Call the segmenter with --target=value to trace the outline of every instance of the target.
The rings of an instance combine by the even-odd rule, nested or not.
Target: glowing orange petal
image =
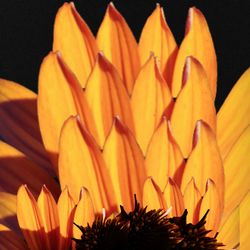
[[[224,161],[225,181],[225,205],[224,218],[226,218],[241,201],[248,191],[250,186],[250,179],[249,162],[250,142],[250,126],[248,126],[232,147]]]
[[[160,71],[158,63],[156,58],[152,54],[148,61],[142,68],[136,80],[131,100],[132,109],[134,117],[136,136],[138,142],[142,149],[145,155],[149,141],[152,136],[155,129],[158,125],[162,116],[163,112],[170,102],[172,98],[170,92],[166,83]]]
[[[249,97],[250,89],[250,67],[241,77],[234,86],[227,98],[223,104],[217,116],[217,130],[218,144],[220,148],[223,159],[224,159],[238,138],[244,130],[250,123],[250,101]]]
[[[184,200],[185,208],[186,208],[188,212],[187,217],[187,221],[194,224],[198,223],[199,219],[199,211],[200,207],[201,195],[195,183],[195,181],[193,177],[187,185],[184,191]]]
[[[58,249],[59,235],[59,220],[56,202],[55,201],[52,195],[48,189],[44,185],[43,187],[40,194],[38,198],[37,204],[41,215],[41,219],[45,233],[46,240],[48,243],[47,249]]]
[[[206,229],[211,230],[212,230],[211,235],[214,235],[217,231],[220,224],[222,212],[222,207],[219,194],[219,189],[215,183],[210,179],[208,179],[206,187],[206,191],[201,203],[200,212],[199,217],[200,215],[200,219],[204,216],[208,209],[209,211],[206,221],[206,226],[205,224]]]
[[[158,3],[155,9],[151,15],[148,18],[143,28],[140,39],[139,46],[139,50],[141,62],[143,65],[147,61],[150,54],[152,51],[160,60],[161,66],[161,70],[168,84],[171,84],[172,80],[172,76],[174,64],[178,48],[177,47],[175,40],[171,31],[167,23],[165,18],[163,10]]]
[[[50,169],[50,164],[48,160],[47,154],[44,149],[38,124],[37,111],[37,95],[28,89],[14,82],[9,81],[0,79],[0,115],[1,119],[0,126],[0,137],[8,143],[12,145],[21,151],[28,156],[34,161],[40,165],[46,168]]]
[[[64,122],[71,115],[79,114],[83,122],[95,137],[96,136],[94,123],[86,102],[84,94],[77,80],[74,75],[63,61],[58,53],[50,53],[44,60],[40,68],[39,81],[38,107],[39,123],[45,146],[48,151],[53,162],[56,169],[57,168],[58,148],[58,143],[61,129]]]
[[[215,136],[207,124],[202,121],[197,122],[197,123],[194,135],[194,142],[193,149],[187,162],[184,170],[181,188],[184,189],[192,177],[195,179],[197,187],[203,196],[204,192],[205,194],[206,183],[209,178],[213,180],[217,186],[219,191],[220,197],[222,204],[224,200],[224,174],[223,165],[220,154],[217,144]]]
[[[183,214],[184,208],[184,202],[182,194],[177,184],[170,178],[167,181],[166,187],[165,188],[163,192],[164,197],[168,208],[172,207],[172,209],[169,214],[171,216],[180,216]]]
[[[36,197],[40,193],[41,187],[45,184],[47,185],[56,197],[59,193],[59,186],[51,176],[43,169],[39,166],[32,162],[29,158],[19,151],[11,146],[1,141],[0,142],[0,189],[10,193],[15,194],[20,186],[24,183],[28,185]]]
[[[179,148],[173,137],[168,123],[166,119],[167,118],[163,118],[161,124],[156,130],[150,142],[146,156],[146,161],[145,159],[146,164],[147,176],[152,176],[153,178],[159,186],[162,191],[166,185],[166,181],[170,175],[173,179],[177,173],[180,169],[183,162],[183,158]]]
[[[59,167],[59,176],[61,187],[68,186],[70,192],[75,202],[78,201],[79,191],[82,186],[86,187],[90,193],[97,211],[101,211],[104,206],[108,211],[114,204],[114,194],[111,181],[109,178],[106,167],[99,148],[92,137],[80,123],[79,118],[71,117],[65,123],[62,130],[60,142]]]
[[[132,112],[130,106],[130,102],[129,97],[119,75],[116,70],[113,66],[103,55],[99,52],[95,66],[88,80],[86,91],[86,97],[92,112],[99,136],[101,142],[101,146],[103,146],[105,140],[112,126],[113,120],[116,115],[118,115],[132,131],[134,130]]]
[[[1,250],[26,250],[27,248],[24,241],[15,233],[9,228],[1,224],[0,225],[0,246]]]
[[[26,185],[22,185],[19,189],[17,195],[17,216],[19,225],[22,231],[26,241],[30,249],[47,249],[47,242],[44,240],[46,239],[44,231],[42,224],[42,218],[35,200],[33,196],[29,190]]]
[[[125,20],[117,10],[111,2],[108,7],[104,18],[98,32],[97,37],[97,42],[99,47],[104,53],[108,60],[111,61],[118,71],[122,79],[129,94],[131,94],[133,88],[134,82],[137,76],[140,66],[139,55],[136,41],[132,33]]]
[[[72,241],[73,229],[73,221],[75,210],[75,204],[69,192],[67,186],[62,192],[59,198],[57,206],[58,208],[58,213],[60,225],[60,240],[58,249],[60,250],[69,249],[71,245]]]
[[[113,196],[115,196],[118,204],[123,204],[126,210],[132,210],[134,202],[133,198],[135,193],[139,202],[143,201],[142,200],[142,192],[143,184],[145,180],[145,172],[144,159],[141,151],[137,144],[135,139],[132,134],[126,126],[122,124],[118,117],[116,118],[111,131],[104,146],[104,158],[108,167],[110,174],[114,187],[114,191]]]
[[[65,61],[76,75],[81,85],[81,86],[85,86],[88,77],[93,67],[98,50],[95,39],[88,26],[80,16],[75,7],[73,2],[69,3],[66,3],[59,9],[55,20],[54,28],[54,32],[53,51],[60,51]]]
[[[88,190],[86,188],[82,188],[81,190],[81,194],[80,199],[77,205],[74,218],[74,223],[80,226],[83,226],[92,225],[95,219],[95,211],[93,203]],[[75,238],[80,238],[82,233],[77,227],[74,227],[73,230],[73,234]]]
[[[213,43],[209,29],[205,18],[201,12],[194,7],[189,10],[186,26],[186,32],[185,37],[180,47],[176,60],[174,71],[172,86],[172,94],[175,98],[177,96],[181,88],[182,82],[182,77],[185,61],[187,56],[192,56],[199,60],[206,72],[208,77],[210,89],[212,94],[212,99],[214,99],[216,94],[217,68],[217,64],[215,51]]]
[[[149,178],[145,181],[143,189],[143,207],[147,207],[149,209],[147,210],[160,209],[166,209],[166,204],[164,199],[163,194],[160,189],[158,185],[155,183],[153,179],[149,177]]]
[[[177,98],[173,111],[171,119],[173,131],[174,136],[182,151],[183,155],[187,158],[192,148],[192,142],[193,134],[197,120],[202,120],[208,124],[212,129],[214,131],[216,131],[216,112],[213,101],[211,96],[211,92],[209,88],[207,76],[203,68],[199,62],[195,59],[189,56],[186,61],[183,82],[184,86]]]

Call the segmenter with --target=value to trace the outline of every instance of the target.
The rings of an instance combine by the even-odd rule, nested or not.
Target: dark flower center
[[[196,250],[200,249],[213,250],[219,249],[224,245],[217,242],[216,237],[211,237],[207,236],[210,231],[206,230],[205,227],[207,212],[204,217],[196,224],[187,223],[186,219],[187,215],[187,210],[185,210],[182,216],[178,217],[168,218],[163,210],[153,210],[147,211],[147,208],[141,208],[135,197],[135,206],[133,211],[127,213],[121,205],[121,211],[118,215],[111,219],[105,219],[97,218],[92,225],[93,226],[88,225],[85,227],[75,225],[81,230],[82,234],[81,239],[73,239],[76,243],[76,250],[120,250],[170,250],[168,249],[177,250],[189,249]]]

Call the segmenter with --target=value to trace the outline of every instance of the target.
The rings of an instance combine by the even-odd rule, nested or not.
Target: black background
[[[164,8],[168,23],[179,45],[183,37],[187,12],[189,7],[195,6],[201,10],[206,17],[208,23],[213,37],[217,54],[218,66],[218,86],[216,103],[218,108],[220,106],[233,85],[243,72],[249,67],[250,45],[250,8],[248,0],[201,0],[197,1],[179,0],[167,0],[163,1],[143,0],[113,0],[114,4],[123,15],[127,21],[138,40],[142,28],[148,15],[153,11],[158,1]],[[58,8],[66,1],[18,0],[1,0],[0,7],[0,77],[18,82],[36,91],[37,89],[37,78],[40,64],[42,59],[51,49],[54,18]],[[91,28],[95,35],[103,17],[107,5],[109,1],[99,0],[79,0],[74,2],[78,11]]]

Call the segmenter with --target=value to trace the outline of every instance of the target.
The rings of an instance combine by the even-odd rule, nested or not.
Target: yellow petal
[[[75,74],[79,81],[84,88],[87,79],[93,67],[98,50],[95,39],[88,26],[80,16],[75,7],[73,2],[70,3],[66,3],[59,9],[55,19],[54,32],[53,51],[60,51],[67,64],[72,70]]]
[[[44,240],[46,239],[44,231],[42,224],[42,218],[35,200],[33,196],[29,190],[26,185],[22,185],[19,189],[17,195],[17,216],[19,225],[22,231],[26,241],[30,249],[47,249],[47,242]]]
[[[166,209],[166,204],[162,193],[159,186],[154,182],[153,178],[149,177],[145,182],[144,184],[143,191],[143,207],[147,207],[149,209],[147,210],[162,209]]]
[[[187,56],[192,56],[199,60],[206,72],[208,77],[210,89],[212,94],[212,98],[214,99],[216,94],[217,68],[217,64],[215,51],[213,43],[209,29],[205,18],[201,12],[194,7],[189,10],[186,26],[186,32],[185,37],[179,49],[174,70],[173,80],[172,85],[172,94],[175,98],[177,96],[181,88],[182,82],[182,78],[183,70],[185,62]]]
[[[134,137],[127,127],[116,117],[111,131],[104,146],[103,155],[109,170],[110,175],[114,186],[114,191],[113,196],[115,196],[118,204],[122,204],[125,208],[127,210],[131,211],[134,206],[134,194],[136,194],[137,199],[141,204],[142,198],[142,192],[143,184],[145,180],[145,172],[144,159],[141,151]]]
[[[57,198],[59,191],[59,186],[53,178],[43,169],[39,166],[32,162],[29,158],[19,151],[11,146],[1,141],[0,142],[0,189],[10,193],[15,194],[20,186],[24,183],[28,185],[36,197],[40,192],[41,188],[45,183]]]
[[[8,81],[9,80],[0,79],[0,115],[1,119],[0,126],[0,137],[10,144],[18,149],[24,153],[34,161],[45,168],[50,169],[50,164],[48,160],[47,154],[42,144],[42,141],[38,123],[37,112],[37,95],[28,89],[14,82]]]
[[[226,249],[236,249],[240,241],[240,214],[239,207],[236,207],[232,213],[230,214],[225,222],[220,228],[219,233],[217,237],[218,241],[223,243],[226,247]]]
[[[101,146],[103,146],[105,140],[112,126],[113,119],[117,114],[133,132],[134,130],[132,112],[130,106],[130,102],[129,97],[119,75],[116,70],[110,62],[104,57],[102,53],[99,53],[97,59],[95,66],[88,80],[86,90],[86,97],[93,115],[101,143]]]
[[[249,240],[250,236],[249,226],[248,224],[250,217],[249,206],[250,208],[250,193],[249,191],[242,202],[241,201],[240,208],[240,249],[241,249],[245,250],[250,249],[250,244]]]
[[[212,236],[216,233],[220,224],[222,212],[222,207],[219,195],[219,190],[216,184],[210,179],[208,179],[206,187],[206,191],[201,203],[200,212],[199,217],[200,215],[200,219],[204,216],[208,209],[210,211],[209,212],[206,219],[206,226],[205,224],[206,229],[211,230],[213,231],[209,234]]]
[[[225,158],[232,147],[238,138],[244,130],[250,123],[250,100],[249,96],[250,90],[250,67],[241,77],[234,86],[230,93],[223,104],[217,116],[217,130],[218,144],[220,148],[223,159]]]
[[[159,124],[161,118],[164,110],[170,103],[172,98],[166,82],[161,74],[157,60],[152,54],[149,59],[146,63],[142,68],[136,80],[131,100],[132,109],[134,117],[136,136],[138,142],[142,149],[145,155],[149,141],[152,136],[154,131]]]
[[[79,114],[83,122],[86,126],[93,134],[95,137],[95,128],[86,100],[80,85],[74,75],[63,61],[58,53],[50,53],[44,60],[41,66],[39,75],[38,106],[39,123],[44,143],[46,148],[50,152],[50,157],[56,169],[57,168],[58,148],[59,138],[61,129],[64,122],[71,115]]]
[[[80,199],[77,205],[74,218],[74,223],[79,226],[83,226],[92,225],[95,219],[95,209],[89,192],[86,188],[82,188],[81,191],[80,195]],[[73,234],[74,238],[80,238],[82,233],[81,232],[75,225],[73,229]]]
[[[172,209],[169,214],[171,216],[180,216],[183,214],[184,208],[184,202],[182,194],[177,184],[169,177],[165,188],[163,192],[164,197],[167,205],[167,208],[172,208]]]
[[[205,193],[206,183],[209,178],[213,180],[218,188],[220,196],[221,204],[224,200],[224,174],[223,165],[218,147],[214,133],[211,130],[208,125],[201,121],[198,121],[196,127],[194,135],[194,142],[193,149],[187,162],[184,170],[181,188],[184,189],[192,177],[195,179],[197,187],[202,195]]]
[[[194,224],[198,223],[199,219],[199,214],[201,198],[201,195],[195,183],[195,181],[193,177],[187,185],[184,191],[184,200],[185,208],[187,209],[188,213],[187,217],[187,221]]]
[[[1,224],[0,225],[0,249],[3,250],[27,250],[24,240],[23,240],[15,233],[9,228]]]
[[[99,47],[104,53],[108,60],[111,61],[118,71],[122,79],[129,94],[131,94],[133,88],[134,82],[137,76],[140,66],[139,55],[136,41],[132,33],[125,20],[122,16],[117,10],[111,2],[107,8],[105,16],[99,29],[97,36],[97,42]]]
[[[59,221],[57,207],[56,203],[52,195],[48,189],[44,185],[43,187],[40,194],[38,198],[37,204],[41,215],[41,220],[44,228],[46,240],[48,243],[47,249],[58,249],[59,235]]]
[[[162,191],[166,185],[166,181],[169,176],[173,178],[178,182],[180,178],[174,178],[179,177],[179,173],[181,170],[182,165],[184,161],[178,145],[173,137],[171,132],[170,125],[166,119],[167,118],[163,118],[159,126],[156,130],[150,142],[146,156],[145,164],[146,163],[147,176],[152,176],[153,178],[159,186]]]
[[[60,250],[69,249],[71,245],[72,241],[73,231],[73,221],[75,210],[75,204],[69,192],[67,186],[62,192],[59,198],[57,206],[58,206],[58,213],[60,225],[60,240],[58,249]]]
[[[148,18],[143,28],[140,38],[139,46],[139,50],[141,62],[143,65],[147,61],[150,54],[152,51],[160,60],[161,66],[161,70],[168,84],[171,84],[172,80],[172,76],[174,64],[178,49],[175,40],[171,31],[167,23],[165,18],[163,10],[158,3],[155,9],[153,12]]]
[[[235,207],[239,205],[239,204],[250,188],[249,154],[250,150],[250,126],[248,126],[232,147],[224,161],[225,181],[225,204],[224,219],[233,211]]]
[[[92,137],[80,123],[79,118],[71,117],[66,121],[61,133],[59,161],[59,176],[61,187],[68,186],[70,192],[75,202],[78,202],[79,192],[82,186],[86,187],[90,193],[97,211],[101,211],[104,206],[108,211],[114,204],[114,198],[112,184],[108,174],[107,169],[99,148]]]
[[[197,121],[202,120],[208,124],[212,129],[214,131],[216,131],[216,112],[213,101],[211,96],[211,92],[209,88],[207,76],[201,64],[197,60],[192,57],[188,57],[185,64],[183,88],[177,98],[173,111],[171,119],[173,131],[174,136],[182,151],[183,155],[187,158],[192,148],[192,140],[195,127]],[[186,124],[183,127],[183,121]]]

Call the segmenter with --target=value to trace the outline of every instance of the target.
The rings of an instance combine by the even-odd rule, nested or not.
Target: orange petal
[[[47,153],[42,145],[42,141],[38,123],[37,112],[37,95],[28,89],[14,82],[9,81],[0,79],[0,115],[1,119],[0,126],[0,137],[8,143],[12,145],[24,153],[28,156],[34,161],[45,168],[50,169],[50,164],[48,160]]]
[[[148,177],[144,184],[143,191],[143,207],[147,207],[149,209],[147,210],[162,209],[166,209],[166,204],[164,199],[163,194],[160,189],[160,188],[154,181],[151,177]]]
[[[41,220],[44,228],[46,240],[48,243],[48,245],[46,249],[58,249],[59,235],[59,220],[56,202],[55,201],[52,195],[48,189],[44,186],[43,186],[37,202],[38,208],[40,212],[41,216]]]
[[[228,216],[241,201],[248,191],[250,186],[250,178],[249,163],[250,141],[250,126],[248,126],[232,147],[224,161],[225,181],[225,204],[224,219]]]
[[[15,233],[9,228],[1,224],[0,225],[0,249],[3,250],[27,250],[24,240],[23,240]]]
[[[89,192],[86,188],[82,188],[81,191],[80,199],[77,205],[74,218],[74,223],[79,226],[83,226],[92,225],[95,219],[95,211],[93,203]],[[74,238],[80,238],[82,233],[81,232],[76,226],[73,228],[73,232]]]
[[[155,9],[153,12],[148,18],[143,28],[140,39],[139,46],[139,50],[141,62],[143,65],[147,61],[150,54],[152,51],[160,60],[161,66],[161,70],[168,84],[171,84],[172,80],[172,76],[174,64],[178,49],[175,40],[171,31],[166,21],[163,9],[157,4]]]
[[[166,83],[160,71],[158,63],[156,58],[152,54],[148,61],[142,68],[136,80],[131,100],[132,109],[134,117],[135,124],[136,138],[144,153],[146,152],[149,141],[152,136],[155,129],[158,125],[162,116],[164,110],[170,103],[172,98],[170,92]]]
[[[249,240],[250,236],[249,226],[248,223],[250,219],[250,214],[249,210],[250,204],[250,193],[249,191],[242,202],[241,201],[240,208],[240,249],[246,250],[244,249],[250,249],[250,244]]]
[[[198,121],[196,127],[194,137],[194,142],[193,149],[187,162],[184,170],[181,188],[184,189],[192,177],[195,179],[197,187],[202,195],[205,193],[206,183],[209,178],[213,180],[217,186],[219,191],[221,203],[223,203],[224,199],[224,174],[223,165],[218,147],[214,133],[211,130],[208,125],[201,121]]]
[[[53,50],[61,52],[63,57],[78,79],[82,87],[84,87],[87,79],[93,67],[98,50],[95,39],[88,26],[80,16],[75,7],[73,2],[69,3],[66,3],[59,9],[55,20],[54,29],[54,33]]]
[[[38,107],[39,123],[45,146],[48,151],[53,162],[56,169],[57,168],[58,148],[59,138],[61,129],[64,122],[71,115],[79,114],[83,122],[86,126],[93,134],[95,137],[95,128],[88,106],[84,97],[85,97],[80,85],[74,75],[63,61],[58,53],[50,53],[44,60],[40,68],[39,81]]]
[[[225,158],[232,147],[238,138],[244,130],[250,123],[250,101],[249,97],[250,89],[250,67],[241,77],[234,86],[227,98],[223,104],[217,116],[217,130],[218,144],[220,148],[223,159]]]
[[[184,208],[184,202],[182,194],[177,184],[169,177],[169,178],[167,181],[166,187],[165,188],[163,192],[164,197],[168,208],[172,207],[172,209],[169,214],[171,216],[180,216],[183,214]]]
[[[218,241],[223,243],[226,247],[226,249],[237,249],[237,245],[239,244],[240,240],[240,216],[239,207],[236,207],[232,213],[230,214],[225,222],[220,228],[219,233],[217,237]]]
[[[46,239],[43,226],[42,225],[42,220],[41,215],[35,200],[33,196],[29,190],[26,185],[22,185],[19,189],[17,195],[17,216],[19,224],[20,227],[22,231],[26,241],[30,249],[47,249],[47,245],[45,239]]]
[[[200,219],[204,216],[208,209],[209,211],[206,221],[206,226],[205,224],[206,229],[211,230],[212,230],[211,235],[212,237],[216,233],[220,224],[222,212],[222,208],[219,194],[219,190],[216,184],[210,179],[208,179],[206,187],[206,191],[201,203],[200,212]]]
[[[146,156],[146,164],[147,176],[152,176],[153,178],[159,186],[162,191],[166,185],[166,181],[169,176],[173,178],[180,168],[183,163],[183,158],[179,148],[173,137],[170,129],[170,125],[166,119],[167,118],[163,118],[160,125],[156,130],[150,142]]]
[[[109,170],[110,174],[114,187],[114,194],[112,195],[116,197],[117,204],[122,204],[125,208],[127,210],[131,211],[134,206],[134,200],[133,198],[135,193],[139,202],[143,201],[142,200],[142,192],[143,184],[145,180],[145,172],[144,159],[141,151],[135,139],[129,130],[126,126],[122,124],[118,117],[116,118],[111,131],[104,146],[103,155]]]
[[[79,191],[82,186],[86,187],[90,193],[97,211],[101,211],[104,206],[108,211],[114,204],[114,198],[112,184],[108,174],[106,166],[101,154],[100,150],[92,137],[80,123],[79,118],[71,117],[65,123],[62,130],[60,142],[59,167],[59,176],[61,187],[68,186],[70,192],[75,202],[78,200],[79,195]]]
[[[60,225],[60,240],[58,249],[61,250],[70,249],[71,243],[72,243],[73,229],[73,221],[75,210],[75,204],[69,192],[67,186],[62,192],[59,198],[57,206],[58,208],[58,213]]]
[[[201,195],[195,183],[195,182],[194,178],[192,178],[185,188],[184,193],[184,200],[185,208],[187,209],[188,213],[187,217],[187,221],[194,224],[198,223],[199,219],[199,212],[201,199]]]
[[[132,112],[130,106],[130,102],[129,97],[119,75],[116,70],[110,62],[104,57],[102,53],[99,53],[97,59],[95,66],[88,80],[86,90],[86,97],[93,115],[101,143],[100,145],[103,146],[105,140],[112,126],[113,119],[117,114],[133,132],[134,131]]]
[[[117,10],[111,2],[107,8],[105,16],[99,29],[97,36],[97,42],[99,47],[104,53],[107,58],[117,69],[122,79],[129,94],[131,94],[133,88],[134,82],[137,76],[140,66],[139,55],[136,41],[132,33],[125,20]]]
[[[197,120],[202,120],[208,124],[212,129],[214,131],[216,131],[216,112],[213,101],[211,97],[211,92],[209,88],[207,76],[201,64],[197,60],[192,57],[188,57],[186,61],[183,82],[184,86],[177,98],[173,111],[171,119],[173,131],[174,136],[182,151],[183,155],[187,158],[192,148],[192,142],[193,134]],[[183,122],[185,122],[185,126],[183,126]]]
[[[15,194],[20,186],[25,182],[30,188],[35,195],[35,197],[40,193],[41,187],[45,184],[47,185],[56,197],[59,193],[59,186],[53,178],[43,169],[39,166],[32,162],[29,158],[19,151],[11,146],[1,141],[0,142],[0,189],[10,193]]]
[[[212,99],[214,99],[216,95],[217,68],[217,64],[215,51],[213,43],[209,29],[205,18],[201,12],[194,7],[190,8],[186,24],[186,32],[185,37],[180,47],[176,60],[174,71],[172,86],[172,94],[175,98],[180,91],[182,83],[182,77],[185,61],[187,56],[192,56],[199,60],[206,72],[208,77],[210,89],[212,94]]]

